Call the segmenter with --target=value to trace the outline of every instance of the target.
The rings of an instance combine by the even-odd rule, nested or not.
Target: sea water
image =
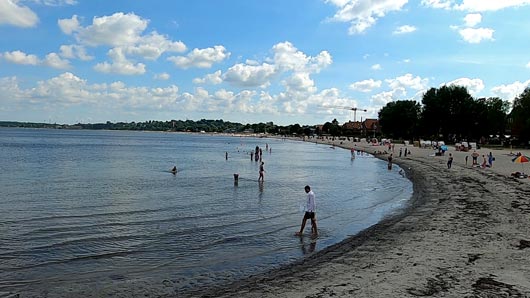
[[[386,163],[369,155],[357,155],[352,159],[348,150],[318,144],[277,139],[157,132],[22,129],[0,129],[0,294],[18,293],[57,294],[67,291],[111,287],[133,287],[139,284],[169,286],[176,291],[204,285],[224,283],[282,266],[327,247],[361,231],[403,208],[412,195],[412,183],[398,173],[399,166],[387,171]],[[316,196],[319,235],[317,239],[293,236],[299,229],[303,214],[298,208],[306,199],[304,185],[310,185]],[[259,164],[250,155],[257,145],[262,148],[265,173],[264,183],[258,182]],[[174,165],[179,169],[176,174],[169,172]],[[239,173],[239,182],[234,181],[234,173]],[[310,233],[309,220],[305,232]]]

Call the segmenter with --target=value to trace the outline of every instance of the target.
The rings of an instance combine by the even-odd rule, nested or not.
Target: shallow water
[[[412,183],[398,173],[399,166],[388,172],[385,162],[369,156],[361,156],[351,159],[349,151],[316,144],[272,139],[142,132],[9,129],[0,129],[0,188],[0,293],[53,292],[53,288],[103,287],[120,282],[158,283],[169,280],[176,289],[229,281],[275,268],[340,241],[378,222],[385,216],[401,209],[412,195]],[[299,207],[305,199],[305,184],[311,185],[316,195],[320,236],[316,239],[294,237],[302,217]],[[259,163],[250,160],[249,152],[257,146],[264,148],[268,144],[273,152],[263,152],[265,167],[265,182],[257,183]],[[168,172],[174,164],[179,170],[176,176]],[[233,173],[240,173],[239,184],[234,184]]]

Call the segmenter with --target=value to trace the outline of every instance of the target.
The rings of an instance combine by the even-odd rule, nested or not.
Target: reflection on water
[[[310,237],[308,240],[308,237],[300,237],[300,245],[303,256],[304,255],[310,254],[314,252],[316,248],[317,240],[318,242],[318,237]]]
[[[0,189],[0,293],[47,293],[51,296],[69,288],[90,287],[133,286],[164,280],[173,281],[176,289],[231,280],[277,267],[340,241],[380,221],[383,217],[402,207],[412,194],[412,184],[398,173],[398,166],[388,172],[386,163],[369,156],[357,156],[353,161],[348,150],[331,149],[327,146],[279,140],[163,133],[0,129]],[[298,207],[306,198],[303,186],[310,184],[316,195],[319,237],[294,237],[303,216]],[[263,148],[273,146],[275,151],[263,151],[263,160],[267,163],[266,181],[258,182],[259,163],[248,158],[257,145]],[[174,174],[169,171],[175,164],[179,171]]]

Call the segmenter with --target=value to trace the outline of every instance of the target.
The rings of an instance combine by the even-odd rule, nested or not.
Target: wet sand
[[[530,172],[530,164],[515,164],[511,162],[510,150],[476,150],[482,155],[491,151],[496,159],[492,168],[482,168],[471,167],[471,152],[456,152],[453,148],[444,156],[433,156],[434,150],[408,147],[412,155],[399,157],[400,145],[396,145],[393,161],[406,170],[406,174],[414,184],[414,193],[409,207],[404,213],[391,217],[351,238],[317,253],[295,264],[218,288],[196,289],[192,292],[170,294],[179,297],[431,297],[530,297],[530,179],[518,179],[510,177],[510,173],[517,171]],[[369,152],[384,151],[385,147],[335,141],[335,145],[347,148],[355,147]],[[448,169],[446,163],[449,152],[455,157],[452,168]],[[465,165],[465,155],[470,157]],[[386,160],[388,155],[378,156]]]

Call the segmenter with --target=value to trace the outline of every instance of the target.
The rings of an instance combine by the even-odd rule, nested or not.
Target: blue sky
[[[390,101],[412,99],[420,101],[425,90],[447,84],[464,85],[474,97],[498,97],[511,101],[530,84],[530,0],[275,0],[263,1],[251,0],[137,1],[112,0],[0,0],[0,120],[64,123],[84,123],[183,119],[220,119],[244,123],[273,122],[277,124],[319,124],[336,118],[341,123],[353,119],[353,112],[335,107],[355,107],[368,110],[356,113],[357,120],[376,117],[379,110]]]

